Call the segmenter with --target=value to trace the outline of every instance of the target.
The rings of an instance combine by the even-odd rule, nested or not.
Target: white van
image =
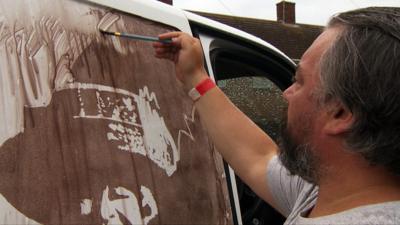
[[[279,50],[258,38],[236,29],[156,1],[142,0],[1,0],[0,5],[0,123],[0,224],[250,224],[270,223],[266,217],[255,215],[262,202],[240,182],[236,182],[234,173],[230,170],[216,151],[201,123],[191,100],[183,91],[175,77],[174,66],[171,62],[155,59],[151,43],[105,35],[99,32],[99,27],[115,32],[123,32],[152,36],[169,31],[178,30],[193,34],[201,40],[209,74],[234,102],[270,135],[275,137],[284,102],[280,92],[290,84],[296,65]],[[239,197],[243,198],[239,207]]]

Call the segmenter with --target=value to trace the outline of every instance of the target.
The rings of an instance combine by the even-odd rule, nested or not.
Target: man
[[[279,148],[269,137],[236,108],[218,88],[206,88],[206,93],[197,100],[195,104],[202,119],[218,149],[240,177],[260,196],[287,217],[286,224],[400,224],[400,118],[400,25],[400,8],[366,8],[339,14],[333,17],[324,31],[304,54],[298,66],[294,83],[283,93],[288,103],[287,124],[284,130]],[[202,84],[208,78],[204,68],[200,42],[186,34],[175,32],[160,35],[160,38],[173,38],[173,44],[154,43],[156,57],[170,59],[175,63],[177,77],[184,85],[187,91]]]

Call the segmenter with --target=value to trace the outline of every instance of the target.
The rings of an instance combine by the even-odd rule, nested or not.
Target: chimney
[[[295,18],[295,4],[294,2],[290,2],[283,0],[282,1],[276,4],[277,8],[277,21],[289,24],[294,24],[296,23]]]
[[[171,5],[173,5],[173,0],[158,0],[161,2]]]

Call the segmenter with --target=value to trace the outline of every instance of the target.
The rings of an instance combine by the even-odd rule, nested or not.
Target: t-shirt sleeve
[[[307,184],[308,187],[310,184],[298,176],[290,175],[289,171],[284,167],[277,156],[272,158],[268,164],[267,172],[267,176],[268,186],[273,198],[276,205],[279,209],[278,209],[286,218],[293,209],[296,202],[301,192]]]

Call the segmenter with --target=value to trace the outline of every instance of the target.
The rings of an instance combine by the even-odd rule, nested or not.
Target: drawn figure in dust
[[[106,220],[106,224],[114,225],[118,224],[122,224],[121,216],[128,220],[132,224],[143,224],[147,225],[149,221],[155,217],[159,213],[154,199],[149,189],[143,186],[141,188],[141,193],[143,196],[142,205],[144,208],[147,204],[151,210],[151,215],[144,217],[143,220],[140,211],[138,202],[135,196],[128,190],[122,187],[115,188],[115,192],[120,196],[125,196],[125,198],[115,200],[111,201],[109,198],[109,189],[108,187],[104,190],[102,198],[101,213],[102,217]]]
[[[97,33],[82,33],[65,28],[61,22],[49,16],[41,19],[32,25],[28,24],[21,24],[1,18],[0,25],[0,120],[0,217],[0,223],[31,224],[39,223],[52,224],[99,224],[114,217],[102,211],[104,204],[115,205],[114,209],[123,214],[117,202],[106,200],[104,192],[113,187],[118,194],[127,194],[129,203],[136,211],[137,217],[141,216],[134,203],[140,191],[133,188],[140,185],[133,172],[132,161],[136,157],[146,156],[169,176],[175,172],[179,155],[179,151],[163,119],[155,94],[133,76],[120,76],[137,72],[145,73],[146,67],[152,70],[150,64],[138,56],[141,46],[114,39],[105,39]],[[126,26],[120,16],[97,11],[88,10],[90,17],[97,17],[98,21],[109,22],[109,26]],[[140,221],[146,223],[157,215],[157,208],[150,190],[141,190],[143,201],[152,202],[151,215],[141,219],[127,216],[128,221]],[[83,198],[92,201],[91,208],[83,213],[80,204]],[[136,132],[134,139],[130,130]],[[152,168],[141,168],[144,172]],[[133,101],[129,108],[127,103]]]

